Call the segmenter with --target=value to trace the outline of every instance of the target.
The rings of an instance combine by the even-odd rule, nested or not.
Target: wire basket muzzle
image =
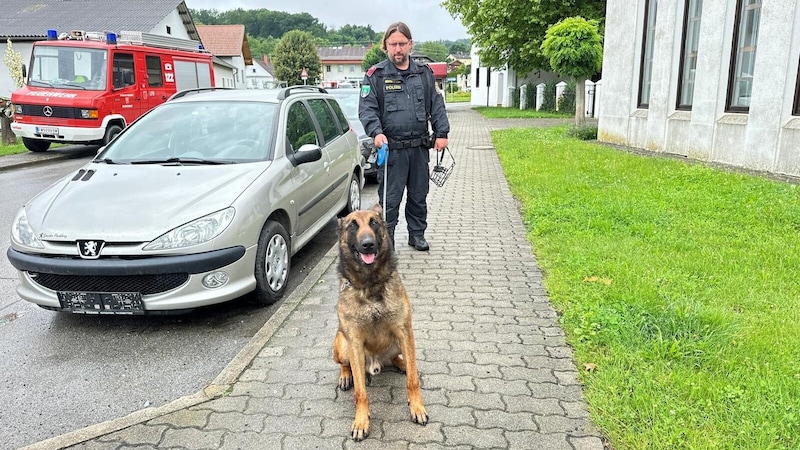
[[[436,163],[431,169],[429,178],[433,183],[439,187],[443,186],[453,171],[455,166],[455,161],[448,147],[445,147],[445,149],[441,151],[436,151]]]

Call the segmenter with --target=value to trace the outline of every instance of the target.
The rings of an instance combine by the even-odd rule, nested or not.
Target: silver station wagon
[[[21,277],[16,293],[22,298],[50,310],[92,314],[143,314],[184,310],[219,303],[249,294],[257,301],[267,305],[281,298],[286,288],[292,256],[338,215],[360,208],[363,179],[359,143],[337,101],[323,89],[309,86],[295,86],[278,90],[209,90],[183,91],[137,120],[97,154],[94,160],[41,192],[21,208],[12,222],[12,244],[6,255]]]

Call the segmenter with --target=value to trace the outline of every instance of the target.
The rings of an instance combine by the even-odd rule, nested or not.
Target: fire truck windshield
[[[76,89],[106,91],[107,79],[108,54],[107,50],[76,47],[53,46],[39,45],[34,48],[32,62],[27,85],[34,87],[45,87],[57,89]]]

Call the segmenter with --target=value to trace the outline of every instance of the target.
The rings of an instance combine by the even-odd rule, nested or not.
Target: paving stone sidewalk
[[[334,309],[338,291],[335,249],[330,251],[299,289],[304,295],[290,296],[253,340],[206,390],[157,409],[147,410],[33,445],[29,449],[57,448],[88,449],[438,449],[504,449],[603,450],[603,438],[590,422],[572,354],[550,304],[516,204],[508,188],[489,136],[492,128],[532,124],[528,121],[489,121],[468,108],[450,108],[451,129],[450,148],[456,160],[455,170],[443,188],[430,186],[428,236],[431,252],[417,252],[407,245],[402,214],[397,236],[399,268],[412,301],[422,393],[431,421],[425,428],[410,421],[403,373],[387,370],[374,378],[368,388],[371,412],[371,436],[360,444],[348,438],[354,412],[352,391],[337,391],[338,367],[332,360],[332,344],[337,325]]]

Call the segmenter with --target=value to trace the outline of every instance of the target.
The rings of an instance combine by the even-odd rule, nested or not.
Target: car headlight
[[[182,248],[201,244],[209,241],[215,238],[224,231],[234,218],[235,210],[232,206],[229,208],[210,214],[178,227],[157,238],[144,247],[143,250],[158,250]]]
[[[18,212],[12,223],[12,227],[11,234],[13,242],[26,247],[39,249],[43,249],[45,247],[42,243],[36,236],[32,228],[30,227],[24,207],[18,211]]]

